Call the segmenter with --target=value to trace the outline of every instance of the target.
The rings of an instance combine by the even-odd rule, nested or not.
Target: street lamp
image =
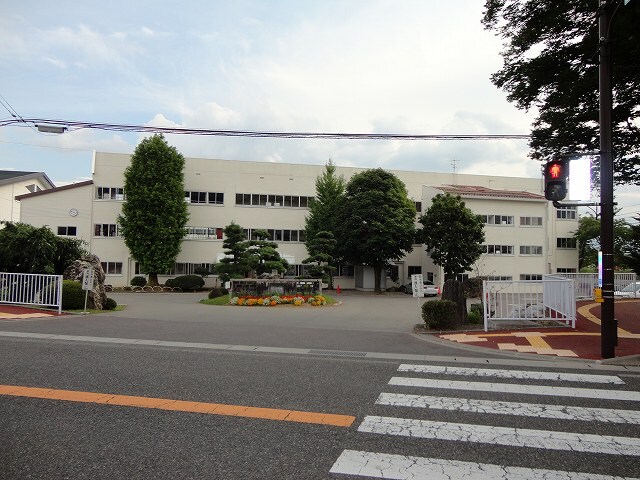
[[[49,125],[36,124],[35,126],[39,132],[44,133],[62,134],[63,133],[67,130],[67,126]]]

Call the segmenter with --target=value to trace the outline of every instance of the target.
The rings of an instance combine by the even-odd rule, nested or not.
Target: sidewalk
[[[16,320],[34,318],[38,318],[55,317],[60,316],[56,311],[41,309],[30,308],[22,306],[2,304],[0,304],[0,320]]]
[[[438,335],[438,337],[447,340],[476,346],[508,351],[597,360],[601,360],[600,311],[600,304],[589,301],[577,303],[577,314],[576,329],[558,327],[481,332],[470,332]],[[640,365],[640,299],[629,300],[616,300],[615,305],[615,316],[618,321],[618,344],[615,349],[615,358],[622,357],[637,356]]]

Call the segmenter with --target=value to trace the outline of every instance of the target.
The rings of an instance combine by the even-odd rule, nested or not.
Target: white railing
[[[6,273],[0,272],[0,303],[32,305],[52,307],[57,307],[58,313],[62,313],[62,291],[63,279],[61,275],[28,274],[18,273]]]
[[[574,280],[576,296],[577,299],[590,299],[594,298],[594,290],[598,285],[598,273],[558,273],[553,276],[560,277]],[[634,273],[614,273],[614,289],[617,293],[630,284],[637,281],[636,274]]]
[[[561,322],[575,329],[576,307],[573,280],[545,275],[542,281],[483,281],[484,312],[484,327],[486,332],[490,327],[495,328],[501,323],[521,323],[545,321]]]

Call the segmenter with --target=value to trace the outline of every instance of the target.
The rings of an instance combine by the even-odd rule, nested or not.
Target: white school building
[[[256,229],[266,229],[278,245],[279,252],[292,265],[286,276],[302,275],[307,268],[301,261],[308,257],[304,242],[304,225],[310,199],[314,197],[316,178],[324,172],[326,166],[194,158],[185,158],[185,200],[189,205],[189,221],[186,235],[170,276],[192,273],[197,266],[203,265],[209,268],[223,257],[223,228],[233,221],[244,228],[249,239]],[[507,280],[539,280],[544,273],[577,272],[578,252],[573,235],[578,226],[576,208],[555,209],[544,197],[542,179],[390,170],[406,185],[409,195],[420,212],[426,211],[436,193],[447,192],[460,195],[470,209],[483,217],[485,224],[485,252],[468,275]],[[130,162],[130,155],[96,152],[93,157],[92,180],[17,196],[20,206],[20,221],[37,226],[48,225],[56,234],[75,237],[85,241],[89,250],[101,259],[107,278],[106,283],[116,286],[127,285],[139,272],[118,230],[117,218],[126,195],[124,188],[124,171]],[[443,282],[443,270],[432,262],[423,245],[415,245],[412,251],[395,264],[399,284],[409,283],[411,274],[418,273],[440,286]],[[335,283],[346,289],[356,287],[357,267],[341,264]],[[347,179],[364,169],[338,166],[337,173]],[[159,275],[160,282],[170,277]],[[387,279],[387,288],[393,284]],[[207,283],[215,282],[214,276]]]

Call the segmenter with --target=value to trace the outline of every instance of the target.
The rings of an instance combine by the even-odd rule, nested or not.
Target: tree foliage
[[[453,278],[469,269],[482,253],[482,244],[485,240],[483,223],[480,217],[472,212],[459,197],[448,194],[438,194],[433,199],[432,204],[419,220],[423,227],[419,232],[418,237],[425,246],[428,253],[435,263],[443,267],[446,278]]]
[[[316,190],[314,199],[309,206],[309,214],[305,219],[305,234],[307,241],[307,249],[309,249],[309,242],[313,240],[319,231],[327,231],[332,233],[335,238],[336,224],[336,213],[342,201],[346,183],[343,176],[336,176],[336,167],[331,160],[326,164],[324,173],[317,177],[315,182]]]
[[[337,243],[332,233],[328,231],[320,231],[311,239],[307,239],[306,246],[309,254],[308,258],[302,261],[303,264],[313,264],[310,273],[312,277],[322,278],[326,276],[328,279],[328,288],[333,289],[333,274],[336,270],[334,263],[334,259]]]
[[[246,253],[248,263],[250,267],[256,271],[257,275],[269,274],[275,271],[279,274],[286,272],[289,267],[288,262],[280,256],[277,250],[278,246],[277,243],[270,241],[268,231],[261,229],[252,231],[256,239],[247,242],[248,246]]]
[[[599,37],[596,11],[599,2],[592,0],[560,1],[514,0],[486,0],[483,21],[485,28],[493,31],[504,40],[503,67],[492,76],[493,84],[507,92],[509,101],[521,109],[536,109],[538,114],[534,123],[530,143],[532,158],[540,160],[561,153],[599,151],[599,54]],[[632,2],[623,6],[621,1],[607,0],[605,8],[616,10],[611,24],[613,109],[612,114],[616,183],[640,184],[640,54],[640,2]]]
[[[578,241],[579,257],[579,269],[585,268],[595,271],[598,264],[598,251],[601,250],[600,243],[600,237],[601,221],[592,216],[586,215],[579,218],[578,227],[573,237]],[[614,221],[614,264],[619,267],[626,267],[626,259],[623,250],[631,239],[632,235],[632,228],[623,220],[619,219]]]
[[[124,186],[126,198],[118,220],[125,243],[134,259],[138,261],[142,272],[149,275],[149,286],[158,285],[157,274],[169,271],[173,266],[176,258],[180,251],[188,216],[187,205],[184,198],[184,158],[175,147],[169,146],[162,135],[157,134],[141,141],[132,155],[131,163],[124,172],[125,181]]]
[[[640,217],[635,217],[636,224],[630,226],[631,231],[629,240],[622,249],[625,264],[638,275],[640,275]]]
[[[14,273],[29,273],[62,275],[65,269],[74,261],[80,258],[86,253],[83,241],[77,239],[65,238],[57,236],[46,226],[38,228],[24,223],[0,222],[4,225],[0,230],[0,271]]]
[[[371,169],[354,175],[348,182],[343,199],[336,211],[335,231],[338,248],[338,255],[346,261],[355,265],[367,265],[373,267],[375,278],[375,291],[380,293],[380,277],[383,270],[391,260],[399,259],[412,250],[415,233],[415,224],[416,210],[412,201],[408,198],[406,187],[396,176],[382,169]]]
[[[215,266],[215,271],[224,283],[232,279],[245,278],[247,273],[251,270],[246,253],[248,246],[243,227],[233,222],[223,229],[224,237],[223,245],[225,257],[220,260]]]

